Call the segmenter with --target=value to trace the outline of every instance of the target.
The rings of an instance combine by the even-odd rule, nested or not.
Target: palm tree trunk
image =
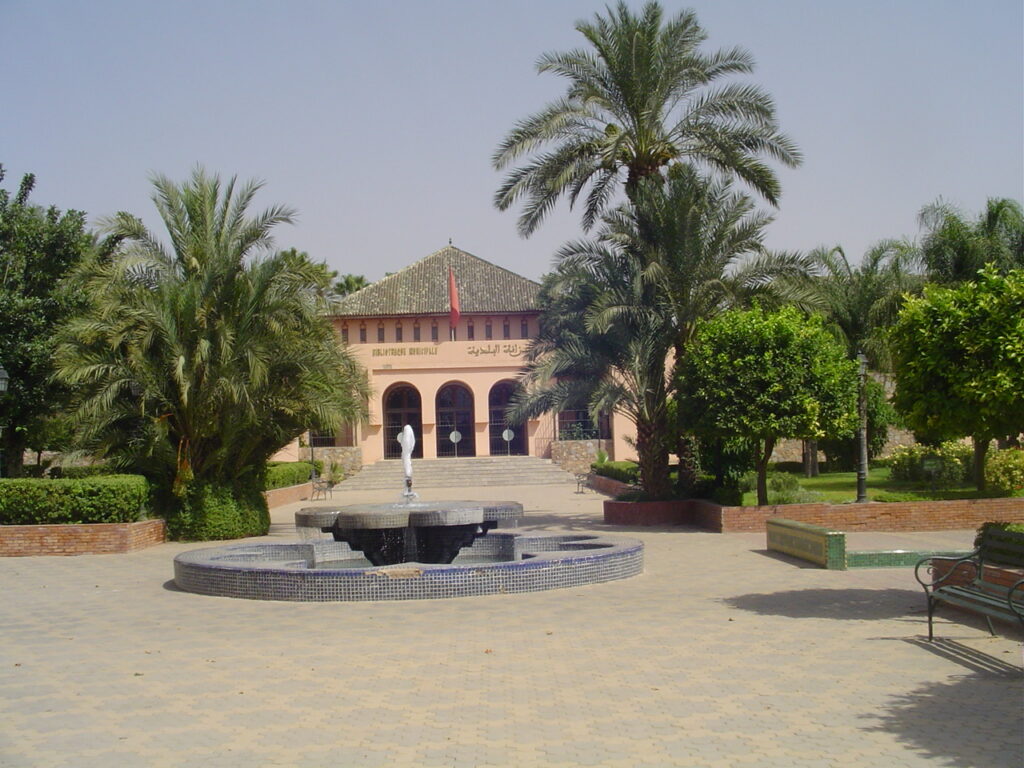
[[[649,497],[657,500],[669,498],[671,494],[671,486],[668,465],[668,454],[666,443],[658,433],[657,426],[644,421],[637,421],[637,439],[636,443],[641,484]]]

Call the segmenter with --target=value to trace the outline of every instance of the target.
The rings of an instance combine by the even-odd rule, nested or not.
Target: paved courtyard
[[[924,598],[909,569],[824,571],[764,552],[764,534],[716,534],[669,528],[622,531],[646,542],[645,574],[630,580],[561,591],[420,602],[303,604],[233,600],[182,593],[171,584],[173,555],[200,545],[167,544],[128,555],[0,559],[0,767],[253,766],[737,766],[947,766],[1017,768],[1024,764],[1024,686],[1019,635],[1008,624],[992,639],[981,621],[946,611],[936,624],[937,643],[927,644]],[[423,498],[519,499],[528,510],[522,528],[553,530],[602,529],[600,495],[566,486],[423,491]],[[291,538],[292,512],[306,503],[275,510],[271,539]],[[335,492],[333,503],[391,500],[397,494]]]

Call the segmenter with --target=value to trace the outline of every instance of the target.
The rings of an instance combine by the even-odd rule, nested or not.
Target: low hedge
[[[630,484],[637,484],[639,475],[639,468],[636,463],[628,461],[610,461],[612,462],[595,463],[591,465],[591,469],[595,474]]]
[[[61,467],[59,466],[51,467],[50,472],[51,478],[81,479],[102,476],[107,476],[123,474],[123,471],[111,466],[104,464],[96,464],[92,465],[72,466]]]
[[[110,475],[83,479],[0,479],[0,524],[13,525],[106,523],[134,522],[146,516],[149,497],[149,485],[144,477],[136,475]]]
[[[276,463],[268,465],[264,486],[264,490],[268,490],[301,484],[309,481],[313,466],[308,462],[288,462],[284,463]]]

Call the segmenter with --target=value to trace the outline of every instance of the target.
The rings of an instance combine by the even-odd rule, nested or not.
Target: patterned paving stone
[[[945,615],[936,624],[941,643],[924,643],[923,597],[908,570],[817,571],[764,555],[763,535],[718,535],[680,529],[628,531],[647,545],[646,573],[632,580],[557,592],[409,603],[301,604],[226,600],[178,592],[169,584],[173,555],[196,545],[171,543],[127,555],[0,559],[0,584],[7,586],[0,608],[0,767],[93,766],[496,766],[797,766],[973,766],[995,768],[1020,765],[1024,749],[1019,719],[1024,695],[1020,641],[1009,627],[990,639],[983,625]],[[600,497],[570,488],[489,489],[476,498],[518,498],[527,506],[524,528],[602,530]],[[271,541],[286,536],[288,509],[276,512]],[[391,500],[369,492],[346,502]],[[457,489],[450,497],[472,498],[472,489]]]

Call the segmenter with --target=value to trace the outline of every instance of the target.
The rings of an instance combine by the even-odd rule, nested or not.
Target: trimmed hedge
[[[50,476],[54,478],[79,479],[102,476],[108,476],[122,474],[122,470],[103,464],[96,464],[83,466],[51,467]]]
[[[110,475],[84,479],[12,479],[0,480],[0,524],[13,525],[105,523],[134,522],[146,516],[149,496],[149,485],[144,477],[136,475]]]
[[[591,465],[591,469],[595,474],[630,484],[637,484],[639,476],[639,468],[636,463],[627,461],[615,461],[613,462],[595,463]]]
[[[230,539],[265,535],[269,531],[270,523],[269,509],[262,493],[255,487],[212,484],[198,484],[191,487],[187,496],[173,503],[166,517],[168,533],[172,539],[187,541],[200,541]]]
[[[275,463],[268,466],[264,483],[264,490],[268,490],[301,484],[309,481],[313,466],[308,462],[287,462],[285,463]]]

